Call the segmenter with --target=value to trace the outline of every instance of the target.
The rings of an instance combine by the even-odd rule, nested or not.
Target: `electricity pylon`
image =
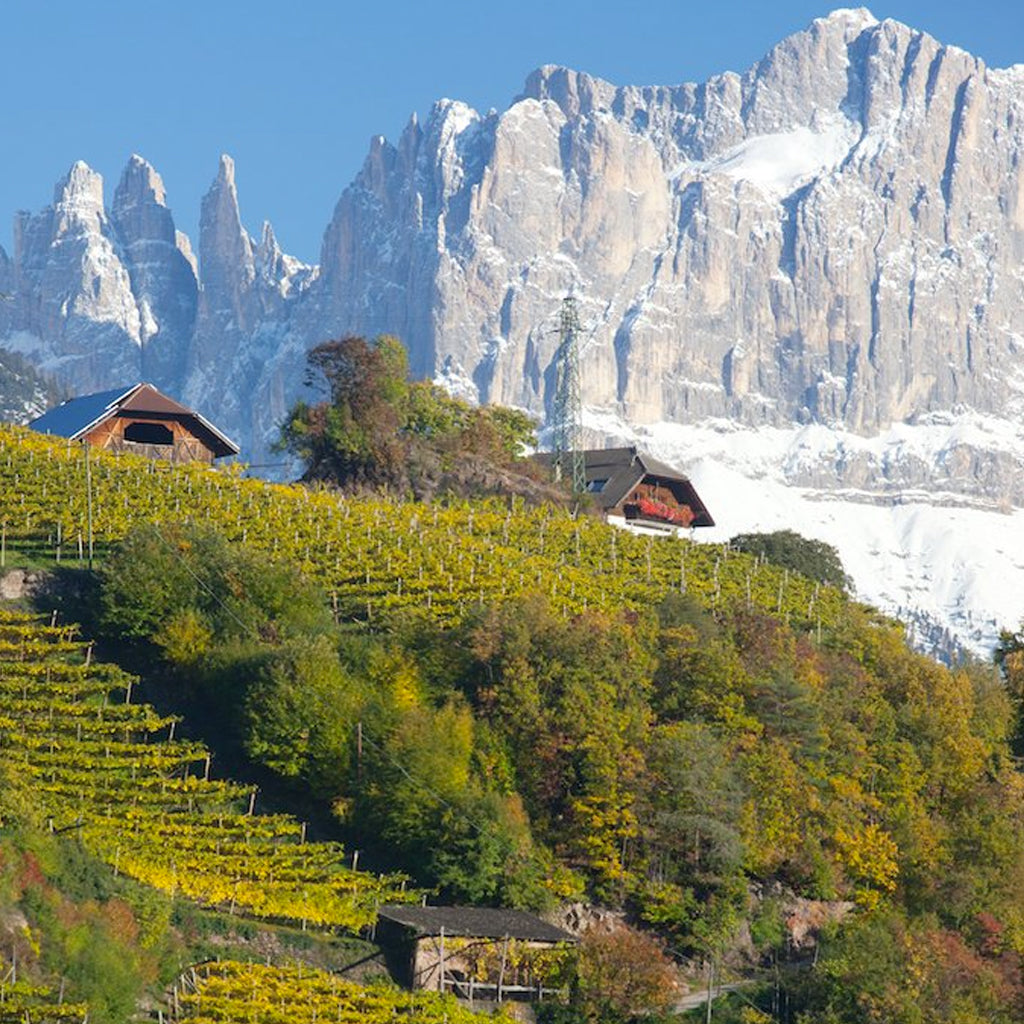
[[[556,355],[556,382],[552,410],[552,446],[554,454],[554,471],[556,480],[570,480],[573,493],[582,493],[586,488],[584,455],[582,448],[582,407],[578,344],[579,322],[575,299],[569,295],[563,300],[560,318],[560,345]]]

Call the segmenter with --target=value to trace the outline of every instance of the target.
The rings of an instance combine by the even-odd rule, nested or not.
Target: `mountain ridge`
[[[259,463],[292,401],[301,394],[306,350],[326,337],[391,332],[405,340],[414,372],[439,380],[460,396],[524,408],[543,419],[552,399],[559,300],[572,290],[583,318],[583,396],[591,441],[727,419],[752,431],[820,424],[842,436],[872,437],[937,416],[1004,425],[993,434],[975,430],[911,457],[868,456],[847,443],[815,466],[787,458],[776,467],[787,485],[889,501],[909,489],[998,505],[1024,506],[1024,435],[1014,427],[1024,406],[1024,67],[997,68],[905,25],[848,7],[786,38],[746,71],[673,86],[620,86],[553,64],[533,71],[506,111],[481,114],[454,98],[439,100],[423,122],[413,116],[394,143],[376,135],[360,171],[338,199],[315,267],[283,254],[268,224],[256,240],[244,228],[231,159],[225,156],[203,204],[197,263],[178,235],[156,171],[133,157],[120,185],[134,197],[106,215],[98,175],[77,164],[41,215],[18,215],[14,256],[0,256],[0,286],[9,281],[15,301],[0,311],[0,341],[82,391],[144,374],[217,418]],[[683,464],[701,453],[674,446]]]

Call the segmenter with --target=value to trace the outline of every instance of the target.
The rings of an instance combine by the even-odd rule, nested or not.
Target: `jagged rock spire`
[[[140,312],[140,335],[143,346],[143,376],[160,386],[180,390],[197,313],[198,282],[187,253],[182,251],[162,179],[152,165],[139,155],[132,155],[123,172],[112,203],[111,218],[125,255],[133,290]]]

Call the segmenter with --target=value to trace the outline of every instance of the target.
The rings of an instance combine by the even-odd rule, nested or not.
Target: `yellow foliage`
[[[178,612],[168,619],[155,635],[153,639],[164,651],[169,660],[176,664],[183,665],[195,662],[207,652],[213,639],[213,631],[197,610],[189,608]]]
[[[576,823],[576,846],[587,866],[607,882],[620,882],[626,874],[622,861],[623,843],[638,834],[638,825],[631,798],[612,791],[611,793],[591,795],[571,801],[571,810]]]
[[[837,859],[851,879],[865,883],[874,889],[858,890],[858,901],[867,906],[877,905],[877,891],[894,892],[899,872],[898,859],[899,852],[896,842],[880,826],[873,822],[856,829],[848,830],[838,826],[833,835]]]
[[[395,651],[377,648],[371,652],[368,676],[372,682],[388,693],[390,706],[401,712],[422,706],[423,700],[423,685],[418,668],[410,659]]]

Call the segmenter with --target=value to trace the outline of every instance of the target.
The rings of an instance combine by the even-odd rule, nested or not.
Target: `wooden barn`
[[[690,480],[683,474],[641,452],[635,446],[604,449],[590,449],[583,452],[584,458],[586,490],[611,522],[647,532],[674,533],[683,529],[715,526],[714,520]],[[549,465],[553,464],[553,455],[546,453],[538,457]]]
[[[409,988],[448,992],[466,1000],[534,1002],[555,994],[559,953],[578,941],[574,935],[523,911],[484,908],[387,905],[379,908],[376,940],[384,950],[392,976]]]
[[[214,459],[238,454],[239,447],[202,416],[163,394],[150,384],[140,383],[133,386],[73,398],[51,409],[30,423],[30,428],[41,433],[82,441],[97,447],[117,452],[126,451],[174,463],[195,462],[212,463]]]

